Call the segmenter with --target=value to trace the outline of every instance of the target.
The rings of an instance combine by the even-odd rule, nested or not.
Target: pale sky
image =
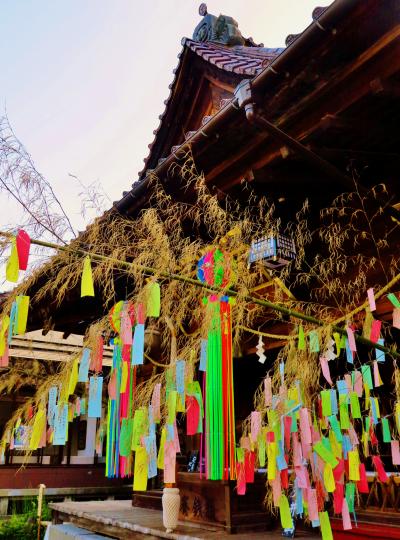
[[[161,113],[173,78],[172,70],[177,66],[182,36],[190,37],[200,18],[198,11],[200,0],[0,0],[0,107],[6,107],[13,129],[34,158],[37,167],[51,182],[76,228],[81,229],[85,226],[80,215],[79,186],[67,174],[72,173],[85,182],[100,181],[112,201],[120,198],[123,190],[129,190],[141,169]],[[302,32],[310,23],[312,10],[318,5],[328,5],[330,1],[306,0],[208,0],[208,13],[230,15],[237,20],[242,34],[269,47],[283,47],[287,34]],[[4,213],[5,197],[1,192],[3,212],[0,216],[0,225],[11,217]]]

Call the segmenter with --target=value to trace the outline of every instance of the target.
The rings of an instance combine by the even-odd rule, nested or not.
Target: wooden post
[[[37,536],[37,540],[40,540],[41,526],[42,509],[43,499],[44,490],[46,486],[44,484],[40,484],[39,487],[38,500],[37,519],[38,531]]]

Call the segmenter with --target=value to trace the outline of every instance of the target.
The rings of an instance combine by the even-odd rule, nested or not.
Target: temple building
[[[391,197],[388,201],[385,191],[376,191],[374,207],[383,209],[377,221],[377,229],[391,232],[391,227],[400,222],[398,181],[400,133],[398,127],[400,116],[398,89],[400,78],[400,6],[395,0],[336,1],[328,7],[313,10],[311,24],[300,34],[287,36],[285,48],[269,48],[243,36],[236,21],[230,16],[209,14],[205,3],[200,6],[200,20],[191,38],[184,38],[167,99],[142,169],[130,188],[105,216],[116,214],[132,220],[152,204],[154,178],[158,180],[172,200],[190,203],[195,199],[193,186],[187,185],[180,164],[189,156],[211,193],[216,195],[221,206],[230,199],[244,209],[260,199],[271,206],[284,225],[301,212],[306,199],[310,224],[317,230],[321,213],[338,195],[358,190],[361,200],[377,184],[385,184]],[[197,464],[192,471],[190,463],[200,439],[189,439],[183,434],[178,462],[177,483],[181,491],[181,519],[213,525],[229,532],[268,528],[273,521],[263,505],[265,494],[265,469],[260,467],[245,496],[238,495],[235,482],[228,480],[214,481],[201,478]],[[51,295],[35,304],[35,295],[50,275],[42,274],[31,287],[32,307],[28,321],[29,331],[42,330],[83,336],[90,324],[106,314],[113,306],[100,289],[94,298],[82,299],[77,286],[60,305]],[[281,337],[265,339],[262,347],[268,359],[265,363],[257,361],[259,336],[246,331],[233,360],[237,428],[251,412],[253,396],[260,383],[272,367],[283,344]],[[370,474],[369,510],[358,510],[360,537],[371,527],[368,523],[381,518],[377,508],[384,507],[394,525],[387,525],[388,530],[399,531],[400,522],[395,515],[399,505],[398,484],[394,477],[387,487]],[[290,291],[270,264],[252,291],[257,299],[271,301],[281,298],[311,304],[311,290],[318,288],[318,274],[304,284],[300,279]],[[264,333],[279,337],[291,331],[290,315],[273,318],[268,313],[257,325]],[[137,506],[161,509],[161,480],[154,480],[146,493],[134,492],[132,503]],[[152,357],[162,364],[158,331],[155,325],[147,329],[146,342]],[[375,318],[383,322],[392,321],[392,305],[385,295],[376,302]],[[138,384],[157,372],[159,365],[147,361],[136,370]],[[367,279],[382,287],[387,280],[377,263],[366,269]],[[115,297],[121,301],[129,287],[129,280],[115,271]],[[395,232],[392,245],[382,246],[382,257],[390,267],[391,255],[400,245]],[[80,450],[75,458],[64,451],[57,466],[61,470],[79,462]],[[189,238],[202,235],[189,220],[182,225]],[[343,277],[344,288],[350,287],[357,271],[353,265]],[[386,363],[381,369],[382,378],[391,385],[391,367]],[[295,257],[289,237],[281,256]],[[321,241],[316,235],[309,247],[315,255],[320,248]],[[104,369],[105,378],[109,375],[112,363],[110,347]],[[332,519],[332,526],[343,534],[341,522]],[[398,343],[399,334],[393,331],[392,344]],[[88,237],[84,231],[80,240],[85,247]],[[43,468],[52,465],[41,458]],[[78,426],[74,444],[79,444]],[[332,300],[327,292],[326,304]]]

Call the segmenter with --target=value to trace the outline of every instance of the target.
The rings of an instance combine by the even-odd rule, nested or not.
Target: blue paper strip
[[[149,479],[157,476],[157,456],[156,439],[155,434],[143,438],[147,454],[148,460],[148,477]]]
[[[54,425],[54,416],[55,418],[57,400],[58,388],[55,386],[50,388],[49,392],[48,403],[48,412],[47,417],[49,425],[53,427]]]
[[[88,348],[84,348],[82,352],[82,355],[79,367],[78,378],[78,382],[87,382],[88,380],[88,375],[90,356],[91,350]]]
[[[144,324],[137,324],[135,328],[133,340],[132,350],[131,357],[132,365],[142,365],[144,361],[144,333],[145,331]]]
[[[353,364],[353,351],[351,351],[348,340],[346,337],[346,354],[347,362]]]
[[[208,342],[207,339],[201,339],[200,354],[200,361],[199,370],[202,371],[206,371],[207,361],[207,346]]]
[[[344,395],[349,393],[349,389],[348,388],[345,380],[338,380],[337,383],[337,387],[339,395]]]
[[[385,362],[385,353],[382,351],[378,349],[375,349],[376,356],[376,360],[379,362]],[[384,340],[383,338],[379,338],[377,342],[379,344],[383,346],[384,346]]]
[[[55,416],[54,426],[53,445],[64,445],[66,441],[68,425],[68,404],[60,405],[58,406]]]
[[[175,374],[176,380],[176,389],[177,391],[181,396],[183,398],[185,390],[185,370],[186,362],[183,360],[177,360],[176,365],[176,370]]]
[[[337,415],[338,413],[338,407],[336,390],[332,389],[331,388],[330,394],[331,392],[331,405],[332,415]]]
[[[101,418],[102,391],[103,383],[103,377],[100,376],[96,377],[90,377],[89,384],[89,392],[88,415],[89,418]]]

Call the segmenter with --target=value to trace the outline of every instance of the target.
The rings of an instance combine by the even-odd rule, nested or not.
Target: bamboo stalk
[[[39,246],[83,256],[88,256],[94,261],[107,261],[112,262],[115,266],[129,269],[133,266],[140,268],[147,276],[157,276],[169,280],[174,280],[190,284],[209,292],[223,293],[225,295],[234,297],[238,297],[238,292],[233,289],[223,289],[217,286],[211,286],[189,277],[174,273],[161,271],[133,262],[129,262],[90,252],[81,248],[77,248],[70,246],[64,246],[49,242],[33,239],[31,239],[31,243]],[[276,311],[288,316],[322,327],[330,324],[320,319],[263,299],[256,298],[248,294],[244,299],[247,303],[253,303]],[[397,359],[400,359],[400,354],[395,350],[390,349],[382,345],[355,334],[355,338],[357,342],[368,347],[377,349]],[[347,335],[347,329],[333,324],[331,328],[342,335]],[[15,236],[11,233],[0,231],[0,236],[11,238]]]

